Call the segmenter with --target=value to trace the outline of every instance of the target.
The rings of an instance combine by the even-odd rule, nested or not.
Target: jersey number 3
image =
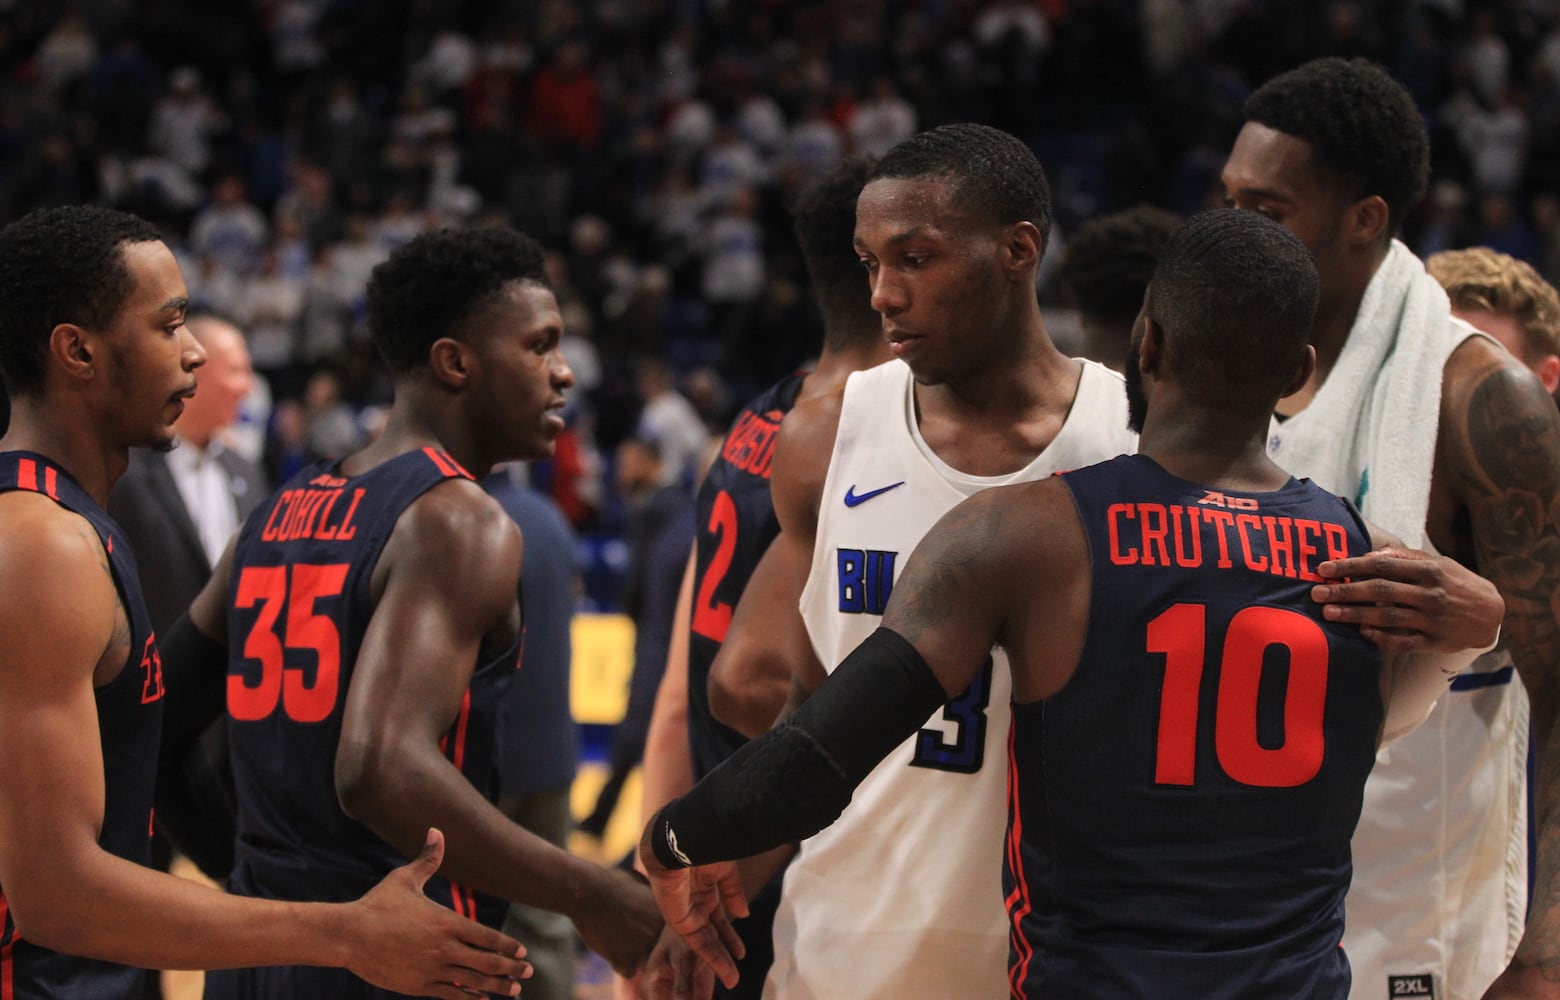
[[[337,703],[340,669],[340,635],[334,620],[313,610],[316,600],[341,594],[347,573],[348,564],[245,567],[239,577],[235,605],[239,609],[260,608],[243,646],[244,657],[260,664],[259,677],[252,682],[253,670],[228,675],[227,702],[231,716],[238,721],[256,721],[270,717],[280,703],[289,719],[301,723],[316,723],[328,718]],[[312,650],[316,660],[312,673],[305,668],[284,665],[285,650]],[[282,631],[277,628],[285,607],[286,615]]]
[[[923,728],[918,732],[911,766],[967,774],[977,773],[982,767],[986,739],[987,723],[986,710],[989,704],[994,663],[989,654],[982,668],[968,688],[945,704],[942,710],[943,721],[952,725],[947,732],[937,728]]]
[[[1223,771],[1238,784],[1282,789],[1302,785],[1318,775],[1325,754],[1324,721],[1328,675],[1328,641],[1318,622],[1295,611],[1252,605],[1234,614],[1225,633],[1218,676],[1214,731],[1216,757]],[[1207,638],[1205,606],[1198,604],[1175,604],[1150,622],[1147,631],[1147,651],[1166,656],[1158,726],[1155,782],[1162,785],[1190,786],[1195,784],[1199,714]],[[1281,744],[1266,748],[1258,739],[1258,705],[1267,650],[1276,646],[1287,650],[1289,663],[1282,702],[1283,736]]]

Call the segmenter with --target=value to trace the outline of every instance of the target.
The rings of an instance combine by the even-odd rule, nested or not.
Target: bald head
[[[237,420],[240,403],[252,387],[253,373],[244,334],[232,324],[215,316],[201,316],[188,320],[188,329],[206,351],[207,363],[196,371],[197,392],[187,403],[176,429],[182,439],[199,448],[205,448],[215,434]]]

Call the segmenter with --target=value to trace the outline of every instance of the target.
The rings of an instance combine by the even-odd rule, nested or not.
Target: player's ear
[[[1016,276],[1028,273],[1024,280],[1032,282],[1034,271],[1038,266],[1045,248],[1045,240],[1038,228],[1025,220],[1009,227],[1004,248],[1004,257],[1008,270]]]
[[[1349,234],[1353,243],[1373,245],[1382,240],[1388,230],[1390,215],[1388,205],[1380,195],[1371,195],[1356,202],[1350,207],[1348,215]]]
[[[64,323],[55,326],[51,332],[48,344],[49,353],[69,377],[82,381],[90,381],[95,375],[95,353],[97,349],[96,337],[92,332],[76,324]]]
[[[1307,344],[1301,362],[1294,376],[1286,386],[1279,398],[1287,397],[1299,391],[1307,384],[1315,370],[1316,362],[1315,348]]]
[[[464,387],[469,377],[471,361],[467,346],[454,338],[444,337],[434,341],[429,350],[429,366],[436,381],[452,389],[459,389]]]
[[[1165,349],[1165,331],[1146,311],[1139,316],[1142,327],[1142,334],[1137,347],[1137,361],[1139,372],[1146,376],[1159,376]]]

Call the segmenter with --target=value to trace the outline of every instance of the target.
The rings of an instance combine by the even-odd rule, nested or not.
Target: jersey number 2
[[[735,505],[727,491],[721,490],[716,494],[707,529],[715,534],[718,540],[716,550],[700,583],[696,597],[691,626],[694,632],[718,643],[723,642],[730,625],[733,610],[731,604],[715,600],[715,592],[729,570],[737,542],[737,514]]]
[[[1234,614],[1224,636],[1215,711],[1215,751],[1220,766],[1231,779],[1243,785],[1278,788],[1299,786],[1315,777],[1323,761],[1325,742],[1323,729],[1328,675],[1328,638],[1316,621],[1295,611],[1253,605]],[[1175,604],[1149,622],[1146,650],[1166,656],[1158,729],[1155,780],[1158,785],[1195,785],[1199,710],[1207,638],[1205,606],[1198,604]],[[1277,747],[1264,747],[1258,740],[1258,705],[1266,651],[1273,645],[1287,649],[1289,664],[1283,699],[1283,741]]]
[[[313,610],[316,600],[341,594],[348,569],[347,564],[246,567],[240,575],[235,603],[238,608],[260,607],[254,623],[244,643],[244,658],[260,662],[259,678],[251,684],[242,673],[228,675],[227,698],[229,711],[235,720],[256,721],[269,717],[280,703],[289,718],[300,723],[317,723],[328,717],[337,703],[340,669],[340,635],[334,620]],[[307,669],[284,666],[285,649],[312,650],[317,658],[311,682]],[[287,615],[280,635],[277,626],[284,607]]]

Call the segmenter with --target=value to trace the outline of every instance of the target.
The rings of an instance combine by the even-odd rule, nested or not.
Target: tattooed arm
[[[1448,364],[1437,459],[1437,479],[1445,477],[1466,517],[1476,569],[1494,583],[1507,604],[1502,637],[1531,700],[1531,732],[1537,763],[1533,793],[1537,856],[1527,928],[1509,969],[1486,994],[1487,998],[1560,998],[1560,733],[1555,732],[1560,715],[1560,509],[1560,416],[1552,399],[1529,372],[1481,337],[1461,346]]]

